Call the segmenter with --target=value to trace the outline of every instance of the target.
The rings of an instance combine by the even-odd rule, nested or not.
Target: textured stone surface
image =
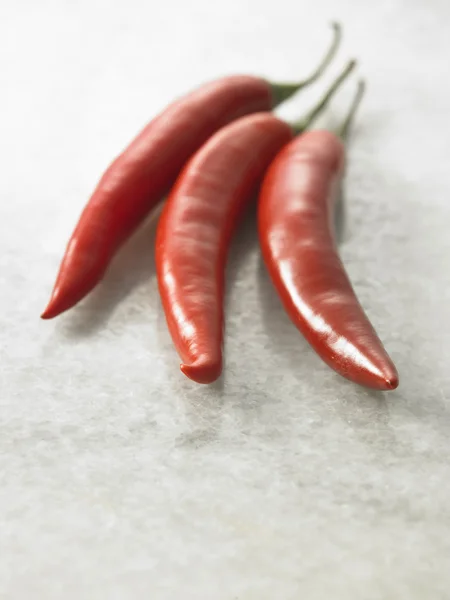
[[[0,337],[0,597],[6,599],[91,600],[298,600],[434,600],[450,598],[450,512],[450,370],[448,365],[450,277],[450,138],[448,69],[450,12],[448,1],[381,0],[374,2],[316,0],[312,3],[258,0],[139,2],[19,0],[2,4],[0,22],[2,90],[0,97],[1,160],[0,193],[1,252]],[[363,304],[400,369],[401,387],[386,396],[361,390],[328,371],[289,323],[262,267],[251,217],[242,228],[233,249],[228,284],[225,378],[215,387],[197,387],[180,375],[157,294],[153,262],[154,223],[149,223],[117,258],[103,285],[75,310],[52,323],[37,318],[46,301],[67,238],[82,207],[104,167],[146,121],[174,97],[203,81],[224,73],[253,72],[284,80],[305,76],[330,39],[326,21],[339,17],[346,27],[344,48],[326,80],[291,102],[281,114],[294,118],[314,101],[351,52],[358,57],[369,87],[352,140],[346,190],[347,216],[342,255]],[[349,83],[336,101],[326,123],[337,121],[355,88]]]

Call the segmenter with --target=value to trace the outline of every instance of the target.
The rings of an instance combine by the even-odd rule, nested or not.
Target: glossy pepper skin
[[[290,125],[269,113],[246,116],[225,127],[212,136],[189,161],[180,175],[165,206],[157,229],[156,260],[159,289],[170,332],[176,348],[182,360],[181,371],[197,383],[211,383],[220,376],[222,368],[224,278],[227,254],[233,232],[255,188],[260,182],[267,167],[278,152],[295,134],[304,132],[324,109],[355,66],[355,61],[350,61],[318,102],[298,124]]]
[[[202,147],[187,164],[177,181],[163,210],[157,230],[156,249],[157,275],[160,293],[169,329],[182,363],[180,368],[185,375],[199,383],[211,383],[221,375],[222,365],[224,273],[230,239],[242,213],[248,203],[252,193],[267,167],[276,154],[294,135],[289,125],[267,112],[245,117],[223,128]]]
[[[329,131],[313,131],[291,141],[277,156],[268,170],[260,190],[258,210],[259,237],[263,258],[274,285],[290,318],[321,358],[338,373],[356,383],[379,390],[391,390],[398,386],[397,371],[358,301],[338,254],[332,227],[333,205],[344,169],[345,149],[340,139]]]
[[[333,34],[331,43],[326,53],[312,74],[306,79],[298,83],[275,84],[258,77],[241,75],[225,77],[204,85],[176,101],[150,122],[131,144],[112,163],[102,177],[81,215],[67,246],[52,293],[49,303],[41,318],[52,318],[75,305],[99,283],[114,255],[168,191],[185,163],[204,142],[219,129],[234,120],[251,113],[269,111],[298,91],[317,80],[330,63],[340,45],[341,31],[339,24],[332,23]]]
[[[69,241],[48,306],[43,314],[42,318],[51,318],[72,307],[91,291],[102,278],[113,256],[165,194],[187,160],[214,132],[233,120],[250,113],[271,110],[272,98],[270,86],[262,79],[244,76],[233,76],[207,84],[172,104],[151,122],[111,165],[104,174],[85,208]]]

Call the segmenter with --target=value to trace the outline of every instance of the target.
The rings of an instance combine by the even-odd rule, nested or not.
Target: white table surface
[[[154,600],[388,600],[450,599],[450,317],[450,78],[450,6],[447,0],[309,1],[229,0],[127,1],[11,0],[0,7],[0,224],[0,342],[0,597],[9,600]],[[40,321],[65,243],[82,207],[106,165],[153,115],[174,98],[201,82],[226,73],[245,72],[290,80],[306,75],[329,41],[328,20],[339,17],[345,27],[345,43],[334,66],[321,83],[283,109],[283,116],[299,115],[315,100],[346,59],[355,53],[369,85],[349,151],[346,237],[340,249],[359,296],[399,369],[402,385],[392,394],[371,393],[346,382],[323,365],[288,321],[262,267],[253,222],[249,219],[236,238],[229,271],[226,331],[226,371],[221,385],[201,388],[182,376],[167,332],[154,278],[154,223],[150,223],[120,254],[103,284],[80,307],[52,322]],[[341,115],[355,87],[348,84],[333,106],[333,121]]]

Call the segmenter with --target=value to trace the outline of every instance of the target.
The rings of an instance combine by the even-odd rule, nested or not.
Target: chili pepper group
[[[333,200],[340,187],[345,161],[344,142],[364,89],[361,83],[345,122],[337,134],[326,131],[306,131],[356,65],[352,60],[333,83],[322,99],[301,122],[291,125],[272,115],[271,109],[320,77],[332,59],[340,43],[340,27],[333,23],[333,43],[311,77],[297,84],[272,84],[258,78],[246,76],[229,77],[207,84],[177,101],[153,120],[105,172],[82,214],[67,247],[50,301],[41,318],[51,318],[74,306],[100,282],[113,256],[169,190],[157,230],[156,259],[158,285],[169,329],[182,362],[181,371],[197,383],[212,383],[222,372],[224,278],[228,251],[235,228],[254,193],[259,187],[258,228],[263,258],[275,287],[290,318],[323,360],[341,375],[357,383],[379,390],[394,389],[398,384],[398,374],[357,299],[340,259],[334,242],[332,222]]]
[[[254,76],[230,76],[206,84],[168,106],[163,112],[150,122],[122,153],[116,158],[103,175],[82,213],[68,244],[49,303],[43,314],[42,318],[52,318],[74,306],[90,292],[101,280],[114,255],[170,189],[187,160],[217,131],[227,124],[247,114],[270,111],[292,95],[316,81],[330,63],[339,46],[341,35],[340,25],[333,23],[333,38],[330,48],[313,74],[302,82],[291,84],[275,84]]]

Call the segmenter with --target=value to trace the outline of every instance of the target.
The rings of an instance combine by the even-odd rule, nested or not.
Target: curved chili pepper
[[[327,131],[312,131],[292,141],[282,149],[269,168],[260,189],[258,214],[260,243],[264,260],[275,287],[291,320],[323,360],[337,372],[356,383],[380,390],[395,389],[398,384],[397,372],[357,299],[339,256],[333,235],[332,218],[333,203],[344,168],[345,148],[339,136]],[[340,136],[345,138],[364,89],[361,83],[357,94]]]
[[[294,133],[302,131],[312,122],[353,68],[353,61],[333,84],[320,103],[313,109],[302,123],[294,127],[269,113],[246,116],[223,128],[208,140],[186,165],[176,182],[165,205],[158,225],[156,243],[156,260],[158,284],[169,329],[176,348],[183,362],[180,367],[183,373],[198,383],[210,383],[218,378],[222,370],[223,312],[224,279],[226,260],[231,237],[242,213],[265,170],[279,150],[292,139]]]
[[[294,84],[277,84],[252,76],[231,76],[206,84],[175,102],[149,123],[137,137],[109,167],[102,177],[81,216],[67,246],[49,303],[41,316],[45,319],[53,318],[76,304],[93,289],[102,278],[113,256],[167,192],[185,163],[200,146],[216,131],[230,122],[247,114],[268,111],[317,79],[329,64],[339,45],[341,34],[339,24],[332,23],[334,33],[332,43],[324,58],[311,76],[302,82]]]

